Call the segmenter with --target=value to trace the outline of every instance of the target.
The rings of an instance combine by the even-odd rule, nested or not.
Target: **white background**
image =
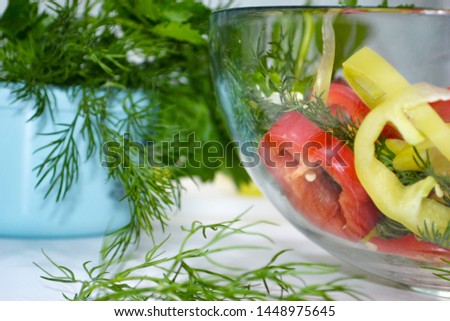
[[[276,223],[278,226],[263,225],[257,230],[273,239],[272,251],[232,252],[222,257],[223,262],[248,268],[261,266],[267,263],[276,251],[287,249],[293,249],[282,257],[285,261],[294,262],[326,263],[340,266],[340,273],[320,276],[305,275],[304,279],[308,284],[323,283],[339,277],[350,277],[356,275],[364,275],[365,279],[351,279],[343,283],[368,296],[366,300],[438,300],[438,298],[417,293],[401,288],[390,282],[371,276],[335,258],[307,239],[287,222],[269,202],[261,197],[248,197],[238,194],[229,180],[220,176],[215,183],[195,185],[192,181],[185,181],[186,192],[183,194],[181,211],[174,213],[169,227],[165,235],[171,234],[167,248],[176,250],[184,236],[180,231],[180,226],[189,226],[195,220],[208,224],[230,220],[247,211],[242,219],[244,223],[252,223],[259,220],[265,220]],[[54,240],[36,239],[0,239],[0,300],[63,300],[62,291],[70,296],[76,293],[77,286],[49,282],[39,278],[43,274],[33,263],[33,261],[52,272],[56,272],[42,254],[42,250],[59,264],[69,267],[79,276],[84,276],[81,265],[87,261],[98,262],[99,253],[103,239],[99,238],[59,239]],[[151,241],[144,238],[140,246],[133,254],[135,258],[131,263],[138,264],[152,245]],[[238,236],[230,239],[227,244],[246,245],[254,241],[246,236]],[[191,249],[203,245],[202,239],[191,244]],[[348,300],[352,298],[337,294],[336,299]],[[156,233],[157,242],[166,237]]]

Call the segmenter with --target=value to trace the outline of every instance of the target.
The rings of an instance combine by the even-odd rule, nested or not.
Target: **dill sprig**
[[[449,281],[450,283],[450,260],[444,259],[442,259],[442,262],[447,265],[448,265],[448,268],[443,267],[429,266],[423,266],[422,268],[434,271],[434,273],[433,274],[439,278],[444,279],[442,280]]]
[[[44,273],[43,278],[50,281],[75,284],[79,287],[78,292],[70,297],[64,293],[65,298],[71,300],[205,300],[211,301],[218,300],[333,300],[336,295],[344,295],[350,298],[362,299],[363,295],[343,283],[347,278],[337,278],[321,284],[306,284],[302,277],[310,274],[332,275],[338,271],[338,266],[324,264],[297,262],[283,262],[282,257],[286,250],[280,251],[272,255],[268,262],[257,268],[251,268],[239,266],[230,266],[220,262],[220,257],[244,251],[260,251],[269,249],[262,241],[272,243],[271,239],[256,230],[262,224],[271,224],[265,221],[243,224],[240,216],[232,220],[206,225],[196,221],[186,228],[182,228],[184,237],[174,255],[166,254],[172,250],[168,237],[147,252],[143,261],[130,267],[120,268],[118,272],[112,273],[114,266],[108,265],[106,270],[104,264],[94,266],[89,262],[83,263],[83,269],[86,274],[86,279],[79,278],[67,267],[59,265],[44,253],[55,271],[49,271],[36,264]],[[223,245],[237,235],[244,235],[255,238],[258,245]],[[197,242],[198,238],[205,240],[200,247],[190,247],[190,242]]]
[[[336,109],[335,114],[332,113],[330,107],[326,104],[318,97],[309,100],[299,99],[297,95],[289,93],[283,94],[283,97],[285,104],[289,110],[296,110],[302,114],[318,127],[324,131],[329,132],[334,136],[346,144],[349,148],[353,150],[353,146],[357,131],[359,127],[359,123],[353,120],[345,113],[344,109],[338,106]]]
[[[375,231],[377,236],[383,239],[393,239],[402,237],[412,232],[400,223],[391,219],[386,216],[382,216],[377,223],[375,227]]]
[[[71,187],[76,181],[78,177],[79,151],[74,136],[76,122],[76,118],[71,124],[58,124],[62,129],[56,132],[46,133],[39,134],[46,136],[56,136],[56,139],[37,149],[35,152],[47,151],[46,155],[47,155],[43,162],[34,168],[39,179],[36,186],[39,186],[48,176],[50,182],[45,197],[46,197],[51,193],[53,189],[57,189],[56,201],[63,199]]]
[[[414,161],[421,170],[426,176],[430,176],[434,178],[436,182],[439,187],[442,194],[439,198],[445,205],[450,207],[450,174],[447,172],[446,174],[442,175],[437,174],[431,162],[429,153],[427,150],[424,158],[417,149],[418,148],[414,148]]]
[[[446,248],[450,248],[450,219],[444,231],[440,231],[435,229],[434,223],[432,223],[430,227],[427,223],[428,222],[424,222],[424,225],[422,229],[419,229],[420,237],[421,235],[421,240],[431,242],[439,246]]]
[[[378,160],[379,160],[389,169],[396,175],[402,184],[406,186],[411,185],[425,178],[426,174],[422,171],[408,170],[398,170],[394,168],[393,162],[396,155],[387,145],[386,142],[387,136],[381,135],[378,140],[375,144],[375,154]]]
[[[434,177],[438,186],[434,189],[439,188],[442,195],[436,196],[435,200],[439,201],[445,205],[450,207],[450,176],[446,175],[438,175],[432,165],[428,150],[424,158],[416,148],[414,148],[414,161],[424,174],[424,175]],[[446,248],[450,248],[450,217],[448,223],[444,231],[440,231],[436,229],[433,223],[429,226],[425,221],[422,229],[419,229],[420,236],[424,241],[428,241]]]

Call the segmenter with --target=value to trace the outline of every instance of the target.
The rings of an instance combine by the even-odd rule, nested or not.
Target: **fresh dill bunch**
[[[59,107],[55,105],[54,88],[65,91],[74,103],[73,120],[63,124],[56,124],[56,131],[41,133],[49,137],[49,143],[36,151],[45,159],[34,168],[39,184],[47,187],[47,197],[54,196],[56,201],[62,201],[78,179],[79,162],[98,156],[102,161],[102,146],[107,142],[121,142],[126,133],[132,139],[155,144],[174,141],[174,136],[183,139],[193,133],[200,142],[217,141],[226,146],[231,140],[217,106],[210,74],[209,47],[206,38],[211,10],[199,2],[188,0],[176,2],[168,0],[130,1],[108,0],[79,1],[75,0],[63,2],[47,1],[11,0],[0,19],[0,82],[11,89],[14,100],[34,103],[32,121],[49,115],[52,120]],[[239,184],[250,180],[234,152],[225,156],[233,159],[233,168],[217,167],[176,166],[179,157],[202,159],[202,155],[189,151],[184,155],[164,154],[161,166],[140,163],[141,152],[134,149],[119,155],[128,165],[107,167],[109,177],[119,183],[123,190],[122,200],[128,202],[132,216],[130,223],[109,238],[103,251],[105,255],[123,255],[130,244],[137,242],[141,232],[151,235],[155,223],[166,227],[169,217],[165,214],[169,206],[178,206],[180,189],[179,178],[185,176],[211,180],[218,170],[226,171]],[[80,139],[87,144],[86,150],[79,148]]]
[[[269,237],[257,231],[261,224],[271,224],[264,221],[243,224],[240,216],[233,220],[205,225],[195,220],[190,227],[182,228],[183,238],[174,254],[169,255],[174,249],[169,247],[169,236],[147,252],[143,261],[128,268],[123,260],[119,264],[124,267],[113,274],[114,266],[108,265],[108,275],[104,264],[92,267],[90,262],[83,263],[83,269],[86,274],[86,279],[80,278],[67,267],[58,264],[46,255],[54,271],[47,270],[36,264],[43,272],[42,278],[52,282],[70,283],[79,286],[78,292],[71,297],[64,295],[67,300],[181,300],[185,301],[252,300],[333,300],[337,294],[360,300],[363,296],[359,292],[344,284],[345,279],[339,278],[320,284],[306,284],[302,277],[306,275],[332,275],[338,271],[338,267],[332,265],[300,262],[283,262],[282,257],[286,250],[275,253],[266,264],[256,268],[225,265],[219,261],[221,256],[246,251],[270,250],[262,241],[272,243]],[[258,245],[223,245],[225,241],[238,235],[245,235],[256,240]],[[199,238],[203,241],[200,247],[191,247],[189,243]]]

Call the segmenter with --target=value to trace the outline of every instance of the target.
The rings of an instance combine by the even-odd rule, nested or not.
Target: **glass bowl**
[[[450,28],[450,10],[405,8],[265,7],[252,7],[217,11],[212,16],[210,37],[215,89],[229,129],[237,144],[242,162],[259,188],[287,219],[312,240],[337,257],[368,272],[413,288],[446,296],[450,291],[450,282],[435,275],[435,268],[449,269],[450,243],[449,147],[450,131],[450,46],[448,35]]]

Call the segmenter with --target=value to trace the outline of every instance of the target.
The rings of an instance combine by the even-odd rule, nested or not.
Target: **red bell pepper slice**
[[[375,225],[380,214],[368,195],[358,181],[354,167],[353,152],[340,141],[317,127],[305,117],[296,111],[292,111],[282,115],[260,142],[259,151],[265,165],[293,206],[309,220],[322,229],[333,234],[354,241],[359,240],[368,234]]]
[[[331,110],[335,117],[339,108],[339,113],[343,113],[356,124],[360,124],[365,117],[370,111],[370,109],[348,85],[340,83],[331,83],[329,93],[327,104]],[[385,127],[382,133],[383,137],[396,138],[400,140],[401,136],[395,128],[389,125]]]
[[[448,101],[438,101],[430,104],[434,109],[446,123],[450,123],[450,100],[446,100]]]
[[[415,259],[423,259],[429,261],[437,260],[439,261],[443,258],[450,259],[450,249],[445,248],[429,242],[418,240],[415,235],[411,233],[401,237],[393,239],[384,239],[377,237],[372,237],[368,242],[376,246],[377,251],[395,255],[403,256]]]
[[[364,103],[350,87],[344,84],[338,83],[332,83],[330,87],[327,104],[330,108],[333,114],[336,114],[338,108],[342,112],[354,122],[358,123],[362,121],[365,116],[370,112],[370,108]]]

